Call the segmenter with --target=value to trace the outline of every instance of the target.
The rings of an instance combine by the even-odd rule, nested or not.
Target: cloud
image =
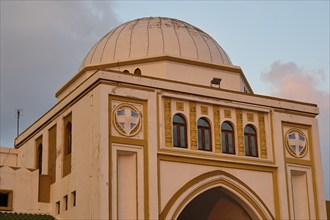
[[[323,70],[308,70],[292,62],[283,63],[280,61],[275,61],[270,65],[270,70],[266,71],[261,74],[261,79],[265,82],[270,84],[269,93],[273,96],[296,100],[306,102],[316,103],[320,109],[320,113],[317,117],[319,122],[320,138],[324,174],[327,185],[329,187],[329,168],[330,170],[329,157],[330,153],[329,148],[330,106],[329,101],[330,103],[329,87],[326,91],[326,85],[322,85],[326,80],[326,76]],[[326,193],[330,198],[330,189],[326,187]]]
[[[47,111],[56,101],[54,95],[58,89],[76,73],[84,57],[95,43],[110,30],[121,23],[114,12],[116,2],[70,1],[1,1],[1,28],[0,32],[1,46],[0,104],[1,110],[0,147],[12,147],[16,132],[15,108],[23,108],[23,115],[21,121],[21,131],[30,125]]]
[[[323,70],[306,70],[302,67],[297,66],[295,63],[291,62],[285,63],[281,63],[280,61],[276,61],[271,64],[271,69],[267,72],[261,73],[261,79],[266,82],[271,83],[270,92],[272,95],[308,102],[315,102],[316,98],[321,94],[326,96],[330,94],[316,87],[318,87],[324,81],[326,77]]]

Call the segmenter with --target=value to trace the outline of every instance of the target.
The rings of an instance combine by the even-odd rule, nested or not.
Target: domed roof
[[[232,65],[231,61],[226,53],[218,43],[209,35],[203,31],[185,22],[173,18],[155,17],[143,18],[130,21],[119,26],[111,31],[98,41],[89,52],[80,66],[80,70],[87,66],[112,63],[125,60],[133,60],[167,55],[187,59],[223,65]]]

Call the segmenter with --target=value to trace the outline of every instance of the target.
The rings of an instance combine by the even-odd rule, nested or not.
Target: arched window
[[[198,148],[199,150],[212,151],[212,147],[211,132],[211,127],[208,121],[204,118],[200,118],[197,123],[198,127]]]
[[[142,73],[140,69],[138,68],[136,68],[134,72],[134,74],[139,75],[143,74]]]
[[[42,160],[43,148],[41,142],[38,146],[38,154],[37,152],[38,158],[38,164],[37,168],[39,169],[39,174],[43,173],[42,172]]]
[[[252,125],[246,125],[244,129],[244,135],[245,151],[245,155],[248,156],[258,157],[257,137],[256,131]]]
[[[72,150],[72,125],[70,121],[68,121],[65,128],[65,149],[64,154],[66,155],[71,154]]]
[[[182,115],[178,114],[175,114],[173,118],[173,145],[176,147],[187,148],[187,124],[185,119]]]
[[[229,122],[225,121],[226,122],[223,122],[221,126],[222,140],[222,152],[224,153],[231,154],[235,154],[235,149],[234,134],[234,130],[232,126]]]

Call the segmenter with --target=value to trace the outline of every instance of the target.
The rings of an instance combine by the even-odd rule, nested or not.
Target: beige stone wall
[[[48,206],[44,204],[38,204],[38,170],[29,170],[25,168],[20,168],[18,169],[5,166],[0,168],[1,177],[0,180],[0,189],[5,190],[13,190],[13,200],[12,207],[14,211],[19,212],[29,212],[36,213],[34,212],[48,213]]]
[[[113,63],[99,68],[122,72],[127,71],[132,75],[138,67],[141,70],[142,76],[147,76],[166,80],[170,80],[198,85],[210,86],[210,82],[214,77],[222,79],[220,86],[221,88],[236,91],[242,92],[246,91],[252,93],[243,73],[241,69],[235,66],[228,68],[227,66],[215,65],[208,65],[205,63],[195,63],[192,61],[187,60],[187,64],[177,61],[162,59],[160,60],[156,58],[147,63],[145,60],[119,63]],[[62,100],[65,96],[75,89],[79,85],[94,74],[95,70],[91,70],[84,72],[79,72],[65,85],[61,88],[57,94],[58,100]],[[230,68],[236,70],[231,72]],[[219,87],[216,84],[215,87]]]
[[[0,165],[2,166],[6,166],[17,167],[17,163],[18,153],[17,149],[9,148],[0,148]]]
[[[140,219],[157,219],[161,217],[175,217],[192,198],[203,191],[218,186],[223,187],[237,197],[256,218],[266,218],[286,219],[295,217],[294,200],[299,200],[297,193],[308,197],[310,202],[299,204],[296,208],[306,208],[308,217],[313,218],[322,218],[325,214],[322,177],[316,116],[318,109],[314,105],[220,90],[202,86],[196,86],[163,80],[159,80],[108,71],[98,71],[75,84],[76,88],[70,87],[61,95],[59,103],[27,130],[20,135],[16,141],[18,154],[17,166],[36,169],[36,141],[41,135],[43,142],[43,176],[48,174],[48,163],[49,129],[56,125],[57,132],[56,145],[56,182],[50,186],[50,202],[46,204],[37,203],[37,199],[30,202],[31,210],[38,206],[40,212],[48,212],[60,219],[74,218],[103,219],[135,216]],[[141,115],[141,128],[135,136],[126,135],[117,130],[114,120],[114,109],[123,103],[136,108]],[[309,149],[304,157],[298,159],[287,152],[285,134],[291,128],[298,128],[307,136]],[[180,149],[173,147],[171,134],[172,116],[177,113],[183,114],[188,123],[188,149]],[[196,145],[196,120],[200,117],[206,117],[211,123],[213,148],[212,152],[198,151]],[[64,119],[68,114],[72,115],[73,142],[71,160],[72,169],[70,174],[63,177],[63,163]],[[226,120],[230,121],[235,129],[235,155],[225,155],[215,145],[220,143],[218,126]],[[246,124],[253,124],[258,133],[258,157],[248,157],[244,155],[244,146],[242,140],[242,130]],[[165,74],[168,68],[181,69],[174,65],[163,62],[159,72]],[[306,185],[299,185],[301,176],[306,182],[307,191],[298,191]],[[72,206],[72,192],[76,192],[76,207]],[[38,172],[33,170],[33,181],[38,181]],[[130,181],[126,181],[125,176],[129,172],[134,178]],[[60,214],[56,213],[56,202],[61,204]],[[68,209],[64,210],[65,196],[68,196]],[[16,178],[24,174],[12,174],[8,171],[6,177],[12,175]],[[117,207],[123,207],[131,212],[124,213]],[[37,188],[33,188],[32,194],[38,196]],[[131,194],[122,193],[126,186]],[[291,190],[291,186],[297,186],[297,190]],[[127,198],[131,203],[123,203]],[[23,203],[19,207],[25,208]]]
[[[77,218],[92,218],[96,219],[100,218],[100,213],[99,209],[101,203],[99,198],[101,194],[105,194],[106,189],[101,193],[98,187],[103,184],[107,185],[108,180],[104,176],[106,173],[105,169],[101,175],[100,170],[105,168],[99,164],[106,164],[99,159],[104,159],[104,154],[100,152],[100,138],[108,136],[100,133],[99,127],[101,122],[99,113],[100,109],[99,107],[100,103],[99,99],[98,90],[90,93],[71,106],[58,105],[59,108],[64,108],[54,119],[25,142],[18,150],[13,149],[19,152],[18,163],[18,167],[36,168],[36,149],[35,142],[42,135],[43,153],[43,167],[42,174],[48,175],[48,163],[49,129],[56,125],[56,161],[56,176],[55,181],[50,187],[50,202],[38,211],[51,214],[58,218],[70,218],[74,216]],[[71,171],[69,175],[63,177],[64,119],[68,114],[72,114],[72,148]],[[38,196],[38,171],[35,171],[36,189],[32,191],[33,195]],[[13,210],[22,211],[29,211],[28,207],[22,204],[19,210],[16,205]],[[38,200],[32,200],[29,205],[37,207],[44,204],[38,202]],[[73,208],[73,192],[76,192],[76,206]],[[14,195],[20,191],[19,186],[13,186]],[[60,202],[60,214],[57,214],[56,206],[56,202]],[[66,195],[69,199],[66,211],[64,198]],[[20,197],[14,197],[14,202],[20,202]],[[11,174],[18,178],[22,174]],[[105,180],[102,183],[101,178]]]

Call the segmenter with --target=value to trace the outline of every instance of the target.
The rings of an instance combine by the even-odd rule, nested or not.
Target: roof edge
[[[253,94],[253,91],[242,70],[239,66],[220,64],[206,62],[173,56],[167,55],[160,55],[146,58],[139,58],[131,60],[119,60],[116,62],[101,64],[86,66],[82,69],[77,72],[69,81],[56,92],[55,97],[58,98],[69,86],[86,72],[92,70],[100,70],[113,67],[117,67],[121,66],[138,64],[145,63],[161,61],[170,61],[188,64],[205,67],[210,68],[227,71],[234,72],[241,74],[246,83],[250,90]]]
[[[206,89],[210,89],[215,91],[219,91],[247,96],[258,98],[266,98],[272,100],[280,101],[284,101],[289,103],[305,105],[311,107],[318,108],[317,104],[286,99],[264,95],[248,93],[244,93],[242,92],[224,89],[215,88],[206,86],[180,82],[166,79],[162,79],[149,76],[136,76],[129,73],[124,73],[119,71],[111,70],[104,70],[102,71],[111,72],[124,75],[129,75],[133,77],[140,77],[146,79],[152,80],[156,80],[173,83],[175,84],[180,83],[186,86],[194,86],[198,88]],[[38,123],[40,123],[36,131],[42,127],[48,125],[50,120],[62,111],[69,105],[70,105],[74,102],[71,101],[60,108],[54,113],[44,122],[39,122],[46,116],[57,107],[58,107],[63,100],[61,100],[57,103],[38,119],[15,138],[15,145],[16,150],[18,148],[28,139],[35,133],[32,132],[25,137],[21,138],[28,130]],[[104,79],[100,76],[96,76],[96,77],[82,92],[77,95],[74,99],[79,99],[80,95],[81,95],[94,88],[100,84],[104,81],[109,81],[108,79]],[[313,112],[305,112],[309,117],[315,117],[320,113],[317,111]],[[287,109],[274,106],[269,106],[270,108],[279,109]],[[133,85],[135,83],[129,82],[124,83],[126,84]],[[102,70],[96,70],[93,74],[94,75]],[[110,81],[117,82],[119,82],[115,79],[110,79]],[[156,87],[159,89],[163,89],[165,88],[160,88]],[[68,95],[63,98],[65,99]],[[292,112],[297,112],[296,110]]]

